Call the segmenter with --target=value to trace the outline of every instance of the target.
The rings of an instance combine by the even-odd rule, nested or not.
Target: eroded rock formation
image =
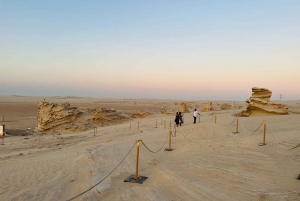
[[[149,112],[142,111],[138,111],[138,112],[132,114],[131,117],[136,118],[144,118],[151,115]]]
[[[272,93],[271,91],[265,88],[261,88],[253,87],[252,90],[252,96],[248,99],[245,101],[248,103],[247,110],[241,112],[241,115],[249,117],[250,116],[258,116],[277,115],[285,115],[289,114],[288,109],[286,105],[273,103],[270,100]]]
[[[212,102],[208,102],[205,107],[200,111],[204,112],[213,111]]]
[[[232,109],[232,105],[227,103],[225,103],[220,106],[220,110],[231,110]]]
[[[188,103],[183,102],[179,105],[182,106],[180,108],[180,112],[184,113],[188,113],[189,111],[187,104]]]
[[[71,133],[75,132],[84,131],[92,128],[98,125],[101,126],[107,125],[114,124],[124,121],[129,118],[128,115],[126,115],[116,112],[116,110],[101,108],[103,109],[89,108],[83,108],[71,107],[69,103],[67,102],[60,105],[53,103],[44,102],[40,102],[38,105],[38,114],[37,118],[38,124],[36,129],[35,129],[37,133],[49,133],[58,132]]]

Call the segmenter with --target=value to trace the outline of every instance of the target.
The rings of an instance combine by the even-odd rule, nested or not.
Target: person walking
[[[184,123],[183,120],[183,115],[180,111],[179,114],[179,122],[180,126]]]
[[[193,115],[194,120],[194,124],[196,124],[197,115],[199,114],[197,110],[198,109],[195,109]]]
[[[177,111],[175,118],[175,122],[177,126],[178,127],[180,119],[179,113]]]

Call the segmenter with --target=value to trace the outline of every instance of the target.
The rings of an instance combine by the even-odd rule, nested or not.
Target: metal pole
[[[264,120],[264,129],[263,142],[263,143],[261,144],[266,145],[265,141],[266,135],[266,122]]]
[[[136,172],[134,178],[134,180],[138,180],[139,179],[138,172],[138,167],[139,157],[139,153],[140,141],[137,141],[136,144]]]

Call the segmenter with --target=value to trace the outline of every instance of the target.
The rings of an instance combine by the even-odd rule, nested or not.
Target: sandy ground
[[[93,130],[74,134],[63,134],[59,136],[46,135],[8,136],[0,147],[0,200],[53,200],[68,200],[95,185],[107,176],[107,178],[94,188],[74,200],[92,201],[97,200],[109,201],[114,200],[167,200],[171,201],[194,200],[300,200],[300,180],[296,180],[300,172],[300,147],[290,150],[282,148],[291,148],[300,143],[300,101],[284,101],[293,112],[285,116],[245,117],[239,117],[239,133],[233,134],[236,129],[236,123],[233,118],[232,111],[217,111],[216,125],[214,116],[211,112],[201,113],[200,123],[193,124],[192,113],[184,114],[185,125],[176,128],[175,138],[174,115],[160,115],[161,106],[171,110],[174,106],[174,100],[121,100],[66,97],[37,97],[1,96],[0,101],[0,116],[5,115],[5,124],[8,129],[18,129],[34,128],[36,122],[37,102],[45,99],[50,102],[62,102],[69,101],[73,106],[86,107],[113,108],[123,112],[143,110],[150,112],[153,116],[142,119],[137,119],[117,125],[102,127],[98,127],[98,133],[94,136]],[[153,153],[141,143],[139,157],[139,175],[149,177],[143,184],[122,182],[129,176],[135,173],[136,149],[135,144],[137,140],[142,140]],[[266,146],[257,146],[263,139],[263,126],[259,127],[265,119],[267,124]],[[170,120],[172,124],[172,151],[164,151],[168,146],[168,133]],[[207,101],[193,101],[201,109]],[[162,122],[166,121],[166,130]],[[216,101],[221,104],[227,101]],[[115,171],[108,175],[116,167]],[[120,162],[125,157],[124,162]]]

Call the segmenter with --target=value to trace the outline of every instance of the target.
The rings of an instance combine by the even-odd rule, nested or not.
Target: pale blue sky
[[[274,94],[273,100],[280,93],[285,94],[286,99],[300,99],[300,1],[232,1],[86,1],[26,1],[0,0],[0,66],[1,72],[0,95],[35,95],[50,96],[54,95],[120,98],[148,98],[244,100],[250,96],[252,87],[260,87],[269,88]]]

